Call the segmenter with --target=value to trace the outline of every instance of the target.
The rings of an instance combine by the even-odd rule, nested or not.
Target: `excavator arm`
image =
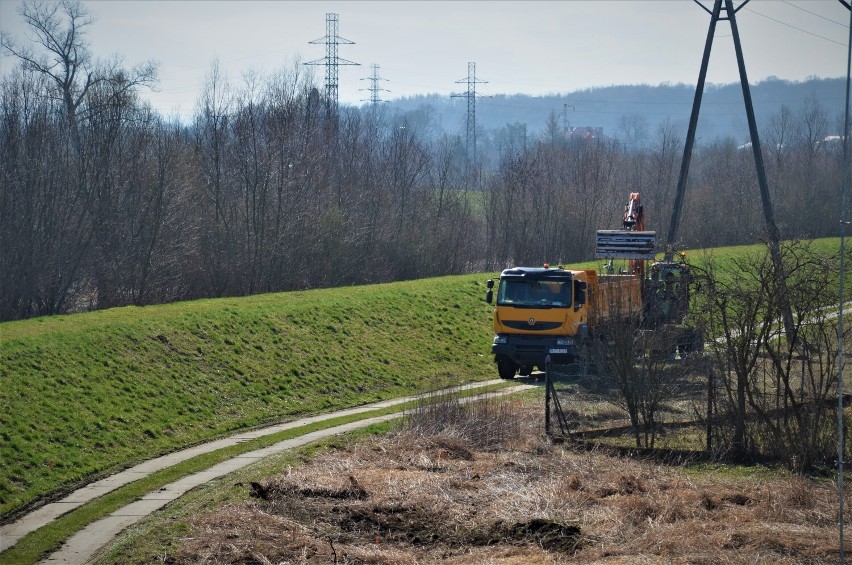
[[[596,235],[596,241],[595,258],[614,259],[628,259],[630,272],[644,277],[644,262],[654,260],[656,252],[656,231],[645,231],[645,221],[644,212],[639,193],[634,192],[630,194],[623,216],[622,230],[597,230]]]

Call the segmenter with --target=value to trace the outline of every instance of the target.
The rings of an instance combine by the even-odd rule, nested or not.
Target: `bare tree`
[[[783,164],[783,157],[785,150],[790,143],[791,139],[793,124],[793,114],[791,109],[786,105],[782,105],[778,113],[771,118],[766,136],[769,151],[773,158],[771,161],[775,166],[776,171],[781,172]]]
[[[808,165],[812,166],[815,156],[824,146],[823,142],[827,134],[828,122],[828,117],[824,107],[815,96],[810,96],[803,101],[800,117],[796,125],[796,137],[799,145],[804,151]]]
[[[62,102],[75,144],[79,147],[78,113],[91,89],[104,81],[118,80],[122,90],[130,90],[142,85],[152,85],[157,79],[157,66],[152,61],[136,66],[129,72],[122,70],[117,60],[100,68],[93,59],[86,38],[87,28],[96,21],[87,8],[78,0],[60,0],[56,2],[44,2],[37,0],[25,0],[18,11],[32,34],[31,40],[38,48],[28,45],[19,45],[7,34],[0,35],[0,48],[18,58],[26,69],[49,78],[53,85],[55,94]]]
[[[563,124],[560,123],[560,115],[555,110],[551,110],[545,123],[545,128],[542,134],[542,141],[546,143],[557,144],[564,141],[564,129]]]
[[[203,258],[213,295],[224,295],[235,275],[235,243],[236,217],[226,190],[226,171],[225,166],[226,150],[229,138],[233,95],[227,78],[220,69],[218,62],[214,60],[207,76],[200,101],[195,124],[196,150],[198,155],[200,180],[207,196],[202,205],[207,213],[201,227],[202,231]]]
[[[769,448],[785,457],[794,469],[808,469],[820,459],[833,456],[835,431],[837,335],[836,322],[825,307],[832,304],[836,296],[835,275],[838,270],[836,256],[825,256],[815,253],[807,243],[793,242],[783,247],[788,287],[795,316],[797,341],[792,344],[777,333],[765,340],[764,349],[769,361],[767,369],[774,378],[770,380],[770,385],[755,382],[749,389],[763,394],[751,394],[749,401],[763,425],[775,442]],[[774,388],[775,403],[770,400]]]
[[[135,216],[134,231],[136,238],[129,276],[134,303],[138,305],[171,301],[184,297],[184,287],[193,275],[191,271],[197,243],[195,239],[195,219],[188,202],[191,191],[189,164],[190,147],[183,142],[179,126],[156,119],[147,130],[147,151],[144,170],[140,172],[145,181],[129,204],[139,211]]]
[[[24,192],[36,199],[23,202],[41,203],[39,213],[32,209],[19,220],[32,228],[33,237],[28,240],[36,296],[29,297],[27,309],[43,315],[81,308],[87,304],[111,305],[124,299],[114,298],[127,290],[121,270],[126,267],[133,238],[122,229],[124,216],[129,210],[121,208],[127,194],[128,159],[134,159],[133,136],[127,136],[130,120],[138,116],[139,103],[135,92],[140,85],[152,85],[156,77],[156,64],[146,63],[129,70],[122,68],[118,60],[100,64],[92,57],[86,37],[87,28],[95,21],[86,8],[78,1],[64,0],[57,2],[24,1],[18,12],[30,33],[29,42],[20,45],[7,34],[0,36],[0,49],[20,60],[20,77],[26,77],[26,93],[19,88],[14,95],[41,100],[40,127],[26,119],[17,123],[24,127],[23,135],[46,133],[51,144],[42,146],[34,160],[25,161],[17,171]],[[32,174],[47,163],[51,180],[43,184]],[[91,290],[93,297],[85,297]]]
[[[684,397],[684,393],[688,388],[688,375],[694,368],[690,362],[675,358],[676,346],[675,336],[658,329],[644,328],[639,318],[616,315],[600,321],[596,331],[601,338],[592,351],[598,372],[591,377],[602,399],[624,410],[628,415],[637,447],[654,448],[657,436],[662,428],[664,412]]]
[[[781,294],[768,252],[731,260],[721,267],[709,259],[701,269],[702,295],[704,299],[704,323],[720,336],[711,346],[730,418],[721,418],[721,437],[729,437],[732,450],[739,456],[756,455],[776,457],[798,470],[810,467],[821,458],[833,456],[832,435],[835,429],[836,343],[836,323],[824,308],[833,302],[837,257],[821,255],[802,242],[783,243],[781,251],[787,277],[785,295],[793,308],[797,341],[788,341],[777,315]],[[733,435],[726,434],[727,422],[733,422]]]
[[[394,196],[397,234],[401,233],[405,222],[409,220],[418,211],[412,208],[412,192],[426,176],[431,157],[422,141],[415,132],[407,127],[407,122],[403,122],[391,132],[385,144],[385,160],[387,164],[387,174],[386,181]]]
[[[647,141],[649,135],[647,120],[643,115],[634,113],[621,116],[618,121],[618,132],[620,138],[626,146],[632,149],[638,149],[643,147]]]
[[[651,178],[648,183],[648,189],[642,195],[647,210],[655,210],[654,215],[660,229],[664,227],[663,219],[670,217],[674,192],[676,188],[678,170],[682,148],[682,141],[671,121],[668,118],[658,126],[655,142],[652,146],[650,155],[651,163],[650,170]]]

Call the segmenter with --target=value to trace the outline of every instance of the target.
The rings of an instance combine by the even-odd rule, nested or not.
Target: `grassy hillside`
[[[478,274],[389,284],[200,301],[141,308],[126,308],[0,324],[0,518],[38,498],[144,459],[248,427],[463,382],[497,377],[490,354],[491,308],[484,301],[486,275]],[[714,250],[712,255],[722,262],[737,254],[759,252],[760,246]],[[825,252],[837,251],[839,239],[818,240],[815,247]],[[591,261],[574,267],[599,269],[601,262]],[[704,252],[692,252],[689,260],[700,263]]]
[[[201,301],[141,308],[129,308],[0,324],[0,515],[5,515],[45,494],[142,459],[233,431],[303,414],[360,404],[465,381],[494,378],[496,374],[489,352],[491,336],[490,307],[484,303],[484,275],[473,275],[390,284]]]

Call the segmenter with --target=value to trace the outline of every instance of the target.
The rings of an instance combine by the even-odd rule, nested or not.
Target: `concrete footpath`
[[[92,523],[66,541],[60,549],[45,559],[43,563],[83,564],[87,562],[121,531],[194,488],[269,456],[335,435],[399,417],[399,413],[359,421],[309,433],[262,449],[240,455],[200,472],[182,478]],[[47,504],[24,516],[15,522],[0,526],[0,551],[10,548],[26,535],[46,525],[66,513],[94,499],[132,482],[196,456],[286,430],[330,419],[389,407],[432,395],[469,390],[504,382],[498,379],[451,388],[427,394],[390,400],[359,407],[302,419],[242,433],[149,460],[126,470],[85,486],[56,502]],[[507,394],[530,388],[532,385],[519,385],[490,394]]]

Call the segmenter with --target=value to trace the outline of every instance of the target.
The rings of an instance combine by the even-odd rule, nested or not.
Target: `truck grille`
[[[542,331],[555,329],[561,326],[561,322],[535,322],[532,326],[526,321],[522,320],[520,321],[502,321],[502,324],[509,328],[520,330]]]
[[[526,336],[522,335],[517,335],[511,337],[510,341],[517,351],[530,353],[537,352],[544,353],[555,344],[556,338],[550,338],[542,339],[542,337],[530,335]]]

